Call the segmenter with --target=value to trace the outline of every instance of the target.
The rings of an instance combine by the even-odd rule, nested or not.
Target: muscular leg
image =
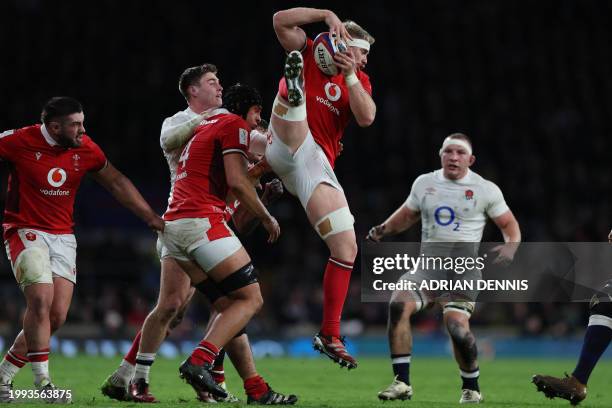
[[[418,296],[415,294],[410,294],[403,292],[395,292],[392,297],[389,307],[388,324],[388,334],[389,344],[394,375],[401,381],[406,384],[410,384],[409,373],[412,349],[412,336],[410,318],[417,310],[417,305],[412,296]]]
[[[324,298],[323,323],[321,329],[321,334],[339,337],[340,333],[340,320],[344,303],[348,290],[352,268],[357,252],[357,247],[355,233],[352,229],[329,235],[325,238],[325,242],[329,249],[331,257],[325,270],[323,286]],[[325,217],[334,211],[349,206],[343,192],[327,184],[321,183],[315,189],[306,207],[307,216],[311,224],[319,233],[324,235],[329,224]]]
[[[460,369],[463,382],[462,389],[466,389],[479,391],[478,381],[479,375],[476,341],[474,336],[470,330],[469,321],[469,316],[463,313],[451,311],[444,312],[444,322],[452,341],[454,355]]]
[[[140,353],[156,353],[159,348],[166,337],[170,324],[177,315],[180,310],[185,307],[193,293],[193,289],[191,288],[189,276],[183,272],[181,268],[175,260],[171,258],[163,258],[161,261],[161,269],[160,288],[158,300],[156,305],[146,318],[142,328],[142,333],[139,350]]]

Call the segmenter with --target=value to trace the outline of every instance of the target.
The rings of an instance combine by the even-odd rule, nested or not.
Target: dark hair
[[[262,98],[258,90],[250,86],[238,83],[233,85],[223,92],[223,103],[222,107],[233,113],[243,117],[245,119],[250,108],[254,106],[262,106]]]
[[[189,95],[187,91],[189,87],[193,85],[197,85],[203,75],[210,72],[217,74],[217,67],[212,64],[205,63],[201,65],[188,68],[182,73],[179,79],[179,89],[182,95],[187,99]]]
[[[48,124],[55,119],[75,113],[79,113],[83,111],[81,103],[72,97],[61,96],[59,97],[54,97],[45,103],[41,115],[41,120],[44,124]]]

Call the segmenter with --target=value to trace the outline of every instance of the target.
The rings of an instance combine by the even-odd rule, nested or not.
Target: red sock
[[[259,400],[269,389],[268,385],[261,376],[257,375],[244,380],[244,388],[247,395],[257,400]]]
[[[323,282],[324,305],[323,306],[323,319],[321,329],[321,335],[340,337],[340,321],[344,303],[348,290],[353,263],[330,257],[326,266]]]
[[[213,366],[211,372],[213,378],[217,384],[223,383],[225,381],[224,370],[224,366],[225,350],[221,349],[218,354],[214,361]]]
[[[139,346],[141,338],[141,331],[139,331],[134,339],[131,347],[127,354],[124,356],[124,360],[125,360],[133,366],[136,364],[136,359],[139,348]]]
[[[49,360],[49,356],[50,350],[49,348],[43,348],[45,349],[37,350],[28,350],[27,357],[28,361],[32,363],[44,362]]]
[[[197,365],[203,365],[204,363],[208,363],[212,364],[219,352],[219,348],[215,346],[215,345],[204,340],[202,340],[192,353],[190,357],[190,363]]]
[[[9,350],[5,356],[5,359],[15,366],[21,368],[29,361],[27,356],[23,356],[16,353],[11,350]]]

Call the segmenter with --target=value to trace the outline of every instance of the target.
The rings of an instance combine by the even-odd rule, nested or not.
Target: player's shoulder
[[[486,178],[475,172],[470,170],[470,177],[472,178],[472,182],[475,184],[480,185],[488,189],[497,189],[498,187],[496,183]]]
[[[87,134],[83,134],[82,136],[82,140],[81,145],[78,149],[89,150],[96,150],[96,151],[100,149],[96,142],[88,135]]]
[[[217,116],[221,124],[229,126],[242,127],[247,127],[246,121],[240,116],[236,114],[232,113],[228,111],[224,111]],[[212,119],[215,117],[211,118]]]
[[[439,170],[438,170],[426,173],[420,175],[415,179],[413,184],[416,186],[419,185],[430,183],[434,181],[439,178],[439,173],[438,175]]]

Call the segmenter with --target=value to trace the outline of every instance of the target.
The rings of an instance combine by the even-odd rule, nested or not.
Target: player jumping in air
[[[348,369],[357,367],[357,362],[347,351],[340,333],[340,320],[357,251],[354,223],[344,192],[333,171],[343,133],[352,115],[360,126],[367,127],[374,122],[376,106],[371,96],[372,89],[368,75],[364,71],[374,38],[353,21],[342,22],[332,11],[307,8],[295,8],[275,13],[273,20],[274,28],[279,41],[288,54],[285,69],[273,107],[270,126],[272,135],[271,143],[266,150],[266,160],[274,172],[280,177],[288,191],[297,196],[305,210],[310,223],[329,248],[330,252],[323,279],[323,317],[320,331],[313,338],[313,347]],[[325,22],[332,33],[348,44],[348,50],[335,55],[335,62],[341,73],[332,77],[326,76],[316,65],[313,54],[313,42],[299,26],[316,22]]]

